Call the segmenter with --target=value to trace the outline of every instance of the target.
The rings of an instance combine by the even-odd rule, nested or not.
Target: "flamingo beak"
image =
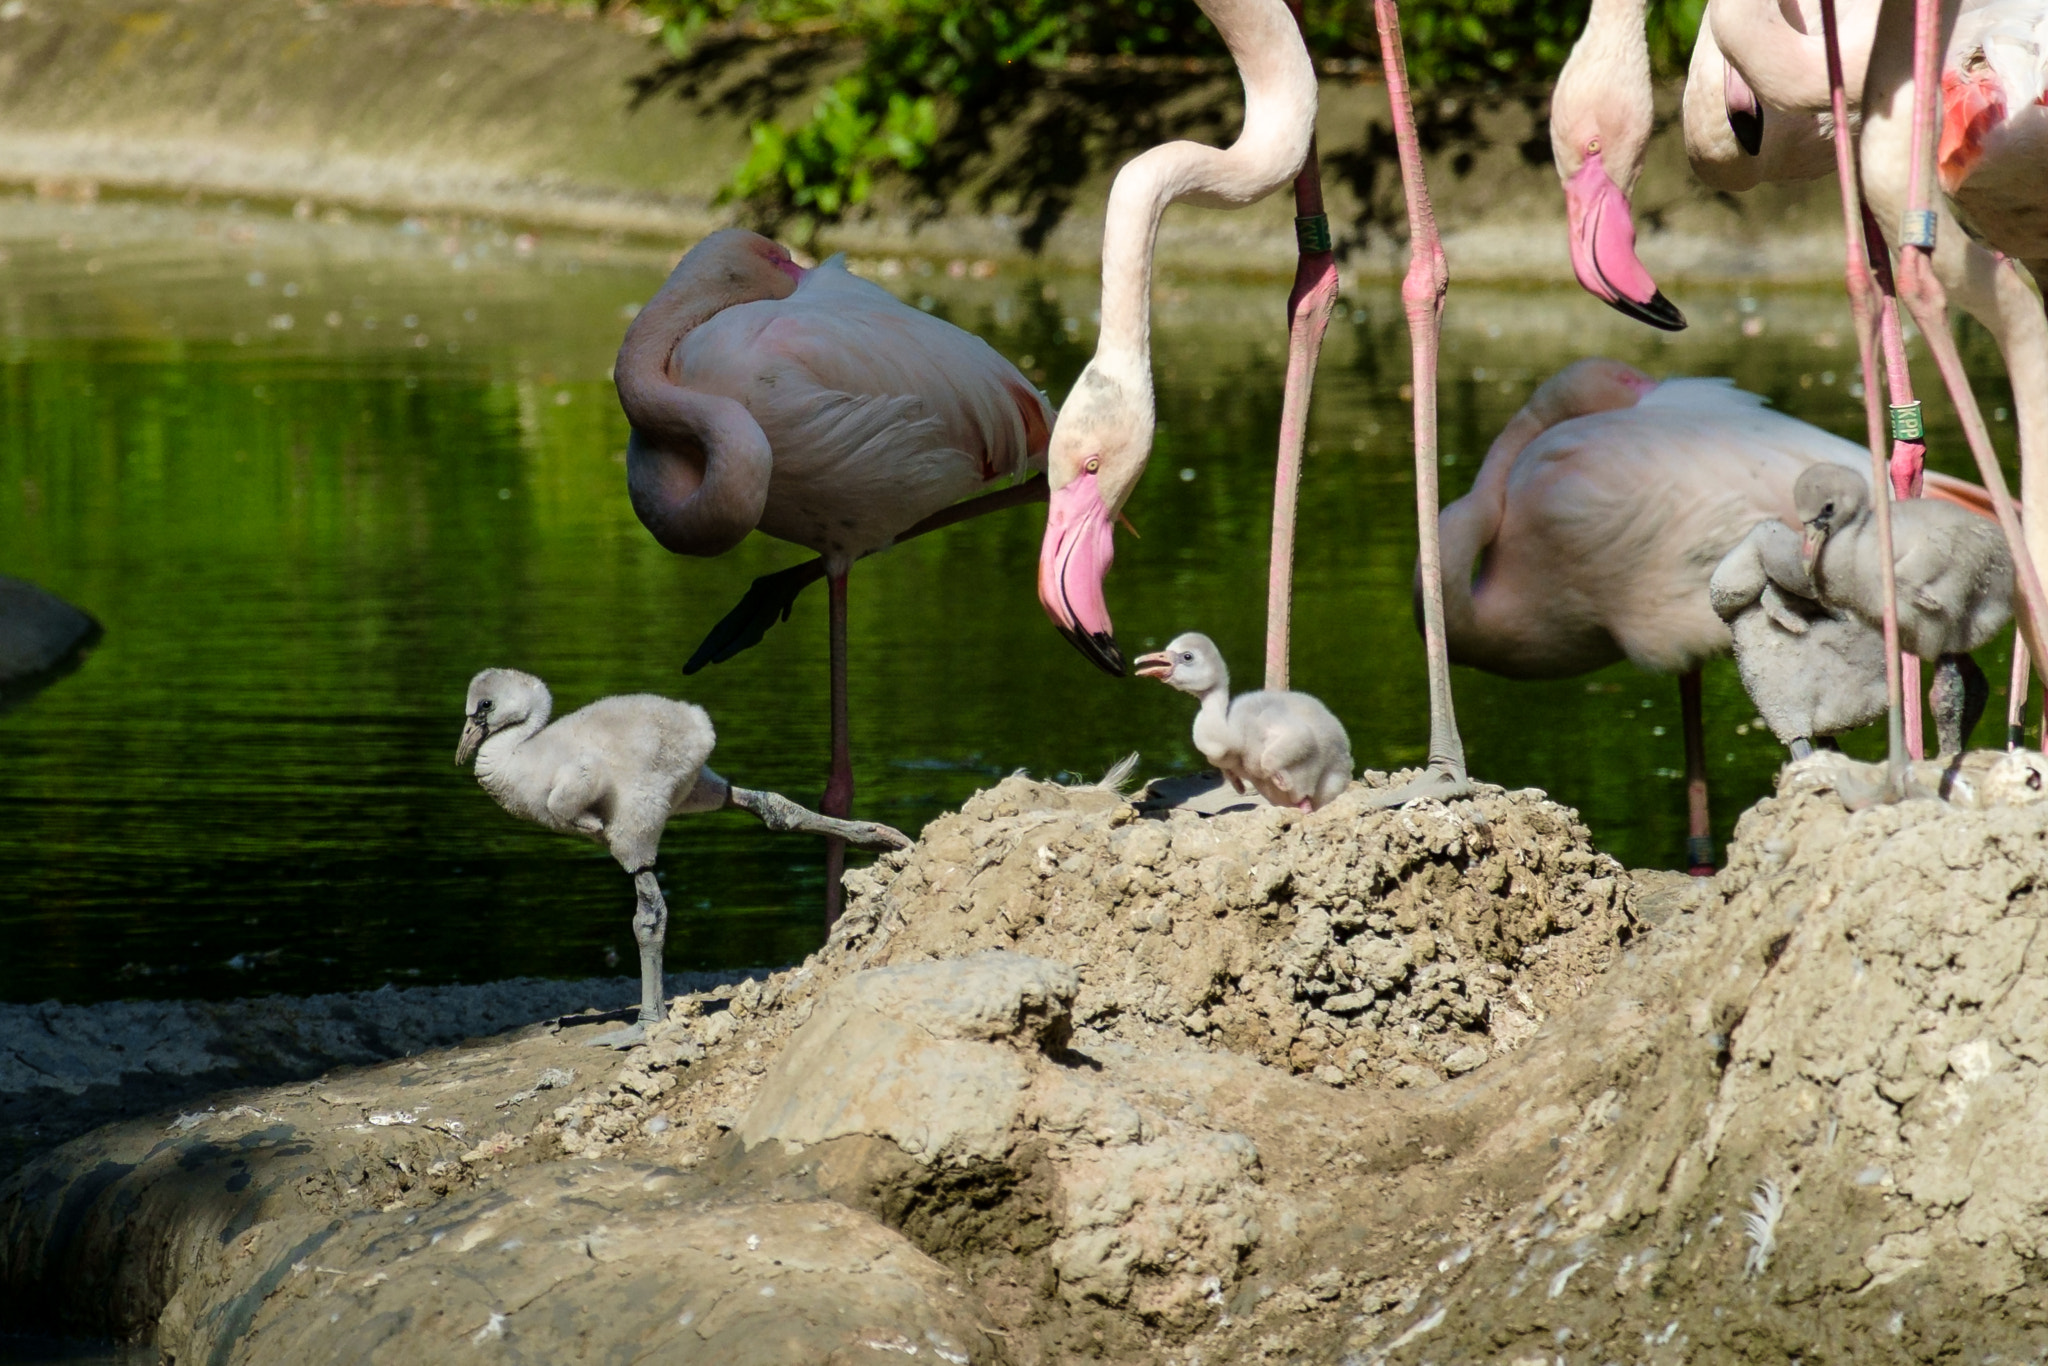
[[[1565,182],[1573,271],[1584,288],[1629,317],[1668,331],[1682,330],[1688,325],[1682,313],[1663,295],[1637,257],[1634,244],[1635,232],[1627,198],[1603,170],[1598,153],[1588,156],[1582,169]]]
[[[1812,580],[1817,563],[1824,545],[1827,533],[1824,528],[1808,523],[1803,529],[1801,552],[1802,567],[1808,579]]]
[[[1759,100],[1740,74],[1731,66],[1724,71],[1724,100],[1729,128],[1744,152],[1750,156],[1760,155],[1764,128],[1764,114]]]
[[[1102,584],[1113,560],[1113,522],[1101,496],[1096,475],[1091,471],[1051,492],[1047,527],[1041,550],[1039,573],[1039,599],[1056,627],[1091,662],[1114,677],[1126,676],[1125,662],[1115,642]]]
[[[487,734],[485,722],[480,714],[467,717],[465,722],[456,753],[455,762],[457,766],[463,766],[469,763]]]
[[[1164,680],[1170,676],[1173,670],[1173,661],[1169,652],[1158,652],[1139,657],[1134,663],[1134,672],[1140,676]]]

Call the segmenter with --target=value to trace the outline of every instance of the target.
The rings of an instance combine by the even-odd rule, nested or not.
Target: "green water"
[[[610,971],[632,963],[629,883],[599,849],[515,823],[451,763],[467,678],[489,664],[538,672],[566,710],[607,692],[658,691],[702,702],[721,732],[715,764],[734,779],[815,801],[827,757],[824,597],[816,592],[754,652],[687,679],[681,663],[752,578],[808,553],[758,536],[716,562],[672,558],[641,531],[622,494],[624,426],[606,375],[626,318],[666,273],[666,251],[593,240],[522,243],[489,224],[294,221],[221,206],[0,203],[0,565],[93,611],[107,635],[82,668],[0,719],[0,999],[235,994]],[[1149,774],[1194,766],[1188,700],[1151,683],[1102,677],[1051,631],[1033,594],[1042,511],[1030,508],[933,536],[860,565],[851,584],[857,812],[912,830],[1008,770],[1094,775],[1133,748]],[[1157,317],[1160,437],[1110,580],[1110,602],[1127,650],[1203,628],[1248,681],[1259,667],[1285,285],[1164,282]],[[1418,763],[1426,737],[1422,654],[1409,609],[1415,528],[1407,414],[1408,342],[1392,282],[1351,287],[1325,352],[1302,502],[1294,679],[1344,718],[1362,767]],[[1853,348],[1839,291],[1673,290],[1696,324],[1673,338],[1630,323],[1572,289],[1506,291],[1453,283],[1442,397],[1447,491],[1462,493],[1491,437],[1543,378],[1578,355],[1605,352],[1662,374],[1728,374],[1799,416],[1859,438]],[[1685,835],[1676,686],[1620,666],[1583,679],[1526,685],[1459,670],[1455,683],[1473,773],[1498,783],[1540,786],[1583,811],[1601,845],[1634,865],[1677,866]],[[791,961],[820,940],[821,849],[729,814],[676,821],[664,846],[674,970]],[[1092,347],[1093,282],[1008,268],[988,279],[957,277],[906,262],[885,283],[987,337],[1059,398]],[[1715,830],[1723,839],[1782,759],[1724,662],[1706,680]],[[2010,407],[1987,341],[1969,336],[1987,412]],[[1932,402],[1937,466],[1966,472],[1960,437]]]

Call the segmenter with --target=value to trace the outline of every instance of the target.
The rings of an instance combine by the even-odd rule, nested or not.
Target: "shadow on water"
[[[624,323],[673,259],[592,239],[533,245],[486,224],[300,224],[217,209],[111,205],[0,204],[0,543],[8,568],[92,609],[109,628],[89,667],[0,722],[0,999],[237,995],[614,972],[633,959],[630,886],[603,851],[513,821],[450,763],[467,679],[485,665],[521,666],[548,679],[563,710],[608,693],[650,690],[702,702],[719,724],[718,768],[739,781],[815,800],[827,758],[824,595],[811,594],[755,649],[685,680],[688,653],[756,576],[810,556],[760,536],[713,562],[668,556],[637,525],[622,494],[625,429],[607,375]],[[863,563],[850,582],[857,811],[913,831],[1001,771],[1095,775],[1135,748],[1148,775],[1195,769],[1186,699],[1153,684],[1105,679],[1050,631],[1034,596],[1040,510],[959,526]],[[1151,649],[1185,629],[1207,630],[1249,683],[1259,657],[1286,286],[1166,280],[1156,293],[1159,436],[1107,589],[1126,649]],[[1424,666],[1410,611],[1414,539],[1405,328],[1394,283],[1350,287],[1325,350],[1302,499],[1294,676],[1345,719],[1362,767],[1413,765],[1425,754]],[[1454,287],[1446,317],[1442,403],[1446,496],[1462,494],[1491,438],[1543,378],[1582,354],[1611,354],[1659,374],[1727,374],[1797,416],[1860,439],[1853,340],[1840,294],[1684,290],[1689,332],[1653,334],[1574,290]],[[1511,786],[1540,786],[1582,811],[1601,845],[1633,865],[1677,866],[1685,843],[1677,688],[1620,665],[1585,678],[1523,685],[1460,669],[1454,680],[1474,773]],[[676,821],[664,846],[672,970],[791,961],[819,942],[823,850],[729,814]],[[1060,397],[1093,347],[1094,280],[884,261],[865,264],[894,291],[987,337]],[[1725,662],[1707,671],[1706,703],[1716,836],[1763,792],[1781,758]],[[1980,394],[2010,455],[2010,398],[1986,339],[1965,334]],[[1967,474],[1959,431],[1930,404],[1936,465]]]

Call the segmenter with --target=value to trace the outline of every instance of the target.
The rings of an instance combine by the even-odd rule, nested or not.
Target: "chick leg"
[[[644,1043],[648,1026],[663,1019],[663,959],[668,912],[652,866],[634,872],[637,900],[633,928],[639,951],[641,970],[641,998],[638,1020],[631,1025],[607,1032],[590,1040],[591,1045],[624,1049]]]
[[[1988,703],[1989,687],[1987,678],[1971,656],[1959,653],[1941,656],[1937,662],[1928,701],[1936,719],[1938,753],[1944,757],[1961,753]]]

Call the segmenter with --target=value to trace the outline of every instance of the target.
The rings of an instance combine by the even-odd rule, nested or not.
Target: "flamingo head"
[[[672,279],[686,275],[701,287],[747,299],[788,297],[807,272],[780,243],[749,230],[734,228],[712,232],[688,252],[678,264]]]
[[[1818,463],[1807,468],[1794,484],[1793,495],[1795,514],[1802,527],[1802,564],[1809,578],[1813,575],[1828,536],[1846,526],[1865,510],[1867,487],[1854,471],[1829,463]]]
[[[1154,424],[1149,373],[1118,379],[1097,361],[1090,361],[1059,413],[1050,438],[1048,473],[1051,488],[1049,514],[1039,565],[1039,599],[1056,627],[1085,657],[1112,676],[1125,676],[1126,664],[1115,639],[1104,596],[1104,580],[1114,558],[1113,523],[1149,457]]]
[[[1174,638],[1164,651],[1142,656],[1135,661],[1137,673],[1145,677],[1155,678],[1180,691],[1202,698],[1217,688],[1228,689],[1228,672],[1220,652],[1211,639],[1199,632],[1188,632]]]
[[[544,723],[551,709],[551,694],[541,679],[521,671],[495,668],[481,671],[471,680],[464,707],[465,721],[455,759],[457,766],[466,765],[490,735],[525,724],[537,716]]]
[[[1632,318],[1666,330],[1683,330],[1687,320],[1663,295],[1637,257],[1629,196],[1642,170],[1654,115],[1646,44],[1639,25],[1632,34],[1586,31],[1562,70],[1553,93],[1550,127],[1554,164],[1566,197],[1571,257],[1577,279],[1591,293]]]

